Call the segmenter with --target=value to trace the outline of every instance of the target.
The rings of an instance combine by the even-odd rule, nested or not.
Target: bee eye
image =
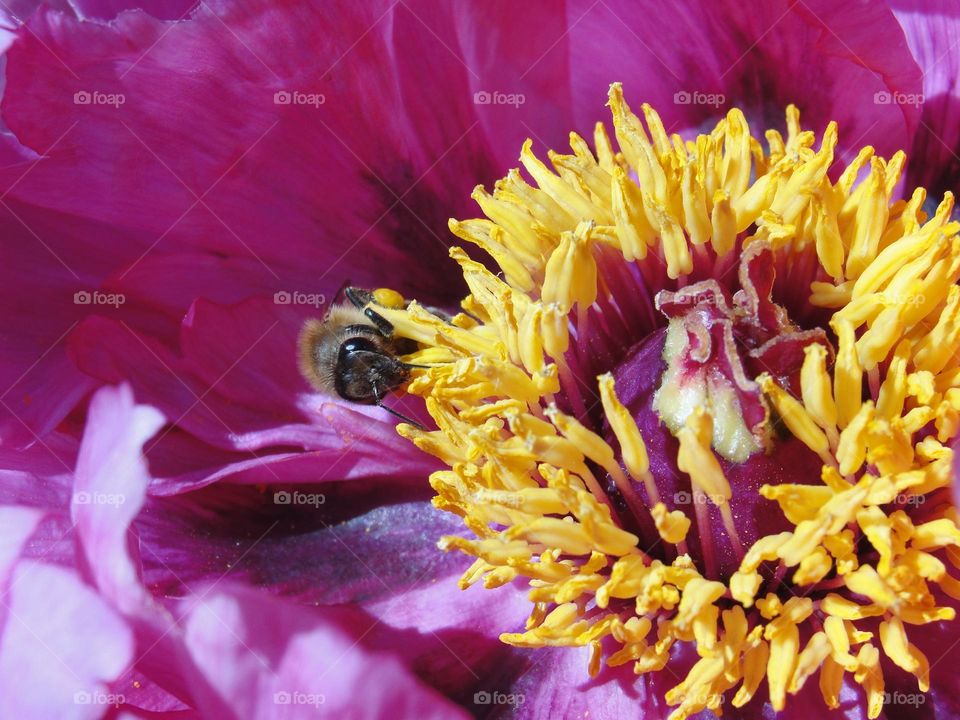
[[[354,337],[345,341],[341,344],[340,351],[341,355],[359,351],[376,352],[381,352],[377,345],[369,339],[361,337]]]

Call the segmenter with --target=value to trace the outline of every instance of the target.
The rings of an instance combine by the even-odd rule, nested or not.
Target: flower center
[[[838,128],[829,125],[818,150],[793,107],[787,108],[787,138],[768,130],[766,151],[750,133],[743,114],[734,109],[712,132],[690,141],[666,133],[658,115],[645,105],[641,122],[614,84],[609,95],[619,152],[598,123],[593,147],[572,133],[572,155],[550,154],[552,171],[525,144],[520,158],[535,187],[513,170],[489,193],[478,187],[473,194],[487,218],[450,223],[454,234],[485,249],[503,270],[499,277],[455,247],[451,252],[471,291],[450,323],[415,303],[376,307],[402,337],[418,342],[408,392],[424,398],[436,430],[399,426],[400,433],[450,466],[430,476],[437,508],[459,514],[474,537],[446,537],[439,544],[475,558],[460,582],[495,588],[519,579],[529,583],[532,611],[525,629],[500,636],[512,645],[590,647],[589,672],[630,662],[637,674],[664,670],[674,645],[692,644],[699,659],[683,680],[665,694],[675,718],[750,702],[762,688],[776,711],[819,670],[823,701],[835,708],[846,675],[864,687],[869,717],[878,717],[885,697],[881,653],[928,689],[929,665],[922,651],[908,640],[907,626],[954,619],[960,584],[947,570],[958,565],[960,537],[950,493],[953,439],[960,428],[960,224],[949,221],[954,199],[948,195],[930,219],[922,211],[925,191],[892,201],[905,157],[883,161],[866,148],[833,181],[830,177]]]
[[[806,484],[818,481],[822,459],[791,434],[778,433],[757,377],[768,372],[782,387],[799,388],[805,347],[819,345],[832,356],[830,343],[823,329],[801,330],[790,321],[786,309],[773,302],[774,254],[767,243],[756,242],[741,254],[738,278],[739,289],[732,295],[715,278],[693,283],[675,291],[659,291],[654,304],[669,323],[637,344],[612,372],[620,398],[633,417],[658,468],[654,475],[659,495],[696,518],[697,535],[687,546],[691,555],[706,576],[727,581],[743,559],[743,550],[762,536],[789,530],[790,524],[780,513],[771,513],[758,489],[766,482],[777,484],[789,481]],[[697,442],[697,432],[705,434],[717,457],[699,472],[684,473],[677,467],[677,436],[687,432],[690,442]],[[643,544],[652,545],[655,540],[642,526],[638,530]],[[614,447],[616,440],[608,426],[602,436]]]

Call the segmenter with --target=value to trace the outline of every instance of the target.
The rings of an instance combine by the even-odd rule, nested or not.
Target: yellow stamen
[[[500,636],[512,645],[589,647],[588,674],[629,662],[638,674],[665,669],[675,643],[693,643],[700,659],[666,696],[676,718],[750,702],[767,678],[770,704],[780,711],[816,672],[826,706],[838,707],[844,680],[852,677],[866,691],[868,716],[880,714],[884,691],[881,652],[926,690],[931,683],[928,659],[907,639],[907,626],[954,620],[954,605],[937,605],[938,597],[960,598],[960,582],[947,569],[960,566],[960,531],[950,497],[954,440],[960,432],[960,223],[952,221],[952,195],[926,220],[922,188],[903,201],[893,199],[906,159],[901,152],[886,162],[867,147],[832,181],[839,128],[829,123],[819,147],[794,106],[787,107],[787,135],[768,130],[766,153],[739,110],[730,110],[713,131],[691,140],[670,135],[652,107],[634,115],[616,83],[608,95],[618,150],[602,123],[593,128],[594,152],[580,135],[570,134],[571,154],[549,153],[545,164],[526,142],[519,158],[533,185],[515,168],[489,192],[478,186],[472,195],[487,218],[449,222],[453,234],[485,250],[499,266],[499,274],[453,249],[470,292],[453,322],[384,288],[373,293],[376,312],[419,348],[402,359],[412,367],[407,392],[424,398],[436,431],[400,424],[399,433],[449,466],[431,475],[435,507],[459,515],[474,537],[447,536],[439,545],[474,558],[459,586],[528,582],[532,610],[523,630]],[[670,316],[662,353],[667,369],[649,403],[676,439],[677,457],[661,458],[663,438],[644,437],[643,424],[616,394],[617,350],[594,355],[593,344],[630,347],[645,338],[621,337],[663,306],[651,296],[638,303],[621,289],[627,278],[640,277],[646,291],[687,287],[687,277],[714,277],[714,299],[722,296],[738,323],[746,312],[729,273],[739,253],[752,247],[773,253],[775,268],[794,268],[810,289],[785,280],[820,313],[829,313],[831,334],[803,348],[802,366],[785,375],[737,371],[736,388],[706,365],[685,364],[681,349],[704,354],[715,308],[696,306],[700,325]],[[820,471],[801,483],[767,479],[757,491],[730,468],[779,449],[771,415],[819,459]],[[790,529],[741,545],[735,510],[743,492],[759,492],[758,513],[778,513]],[[714,554],[708,502],[717,508],[740,565],[731,574]],[[757,348],[751,328],[742,334],[725,329],[722,351],[760,360],[782,337]],[[689,477],[695,513],[673,508],[664,487],[677,488],[673,465]],[[696,563],[686,551],[688,542],[702,551]]]

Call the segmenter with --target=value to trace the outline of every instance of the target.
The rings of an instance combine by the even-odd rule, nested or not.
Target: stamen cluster
[[[431,476],[437,507],[461,516],[474,538],[446,537],[439,545],[475,558],[460,583],[494,588],[520,579],[528,583],[532,610],[524,630],[502,634],[504,642],[523,647],[589,646],[589,671],[630,663],[638,674],[664,669],[675,643],[694,643],[700,660],[666,696],[678,720],[704,709],[748,704],[766,678],[769,700],[777,711],[816,673],[825,703],[836,708],[845,675],[864,687],[870,718],[880,714],[884,693],[881,653],[929,689],[928,659],[909,639],[908,627],[954,619],[960,584],[947,569],[960,566],[960,532],[950,494],[953,439],[960,428],[960,224],[950,220],[954,199],[948,195],[930,219],[922,211],[925,191],[892,200],[905,158],[900,152],[887,162],[865,147],[832,181],[838,127],[829,125],[817,150],[795,107],[787,108],[787,137],[769,129],[766,149],[752,136],[742,112],[732,109],[713,131],[689,141],[667,133],[657,113],[644,104],[640,121],[614,84],[609,97],[619,152],[600,123],[592,147],[572,133],[570,155],[549,154],[552,169],[534,156],[528,140],[519,159],[535,184],[513,169],[490,194],[478,187],[473,194],[487,218],[450,223],[452,233],[488,252],[503,272],[498,276],[457,248],[451,251],[470,289],[461,313],[449,324],[417,305],[379,309],[399,335],[420,343],[409,393],[423,397],[437,430],[400,426],[401,433],[450,467]],[[661,493],[636,416],[619,399],[611,360],[593,358],[590,337],[624,337],[635,300],[621,289],[634,277],[634,293],[669,292],[657,301],[661,307],[694,283],[724,278],[746,258],[765,255],[811,281],[796,289],[805,316],[826,318],[825,326],[802,335],[794,375],[746,371],[727,409],[710,394],[668,419],[679,450],[673,460],[699,499],[694,516]],[[724,462],[748,463],[754,453],[777,453],[778,433],[801,441],[821,464],[820,478],[763,484],[759,495],[777,505],[790,529],[739,547],[737,569],[727,575],[691,558],[687,544],[711,534],[706,503],[718,510],[728,535],[738,544],[737,487],[728,480]],[[757,443],[723,452],[715,429],[746,408],[747,397],[758,403]],[[746,317],[731,301],[723,312],[733,328]],[[656,533],[653,545],[641,541],[644,526]]]

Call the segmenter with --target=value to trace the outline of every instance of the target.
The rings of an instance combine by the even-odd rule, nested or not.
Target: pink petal
[[[142,336],[124,323],[94,317],[81,324],[71,340],[71,352],[82,369],[104,383],[129,381],[138,397],[176,421],[177,431],[163,434],[147,451],[159,480],[153,491],[164,494],[180,492],[223,479],[244,483],[297,483],[392,475],[399,480],[421,480],[438,465],[395,433],[396,419],[383,410],[348,404],[309,392],[295,365],[295,336],[302,318],[286,315],[268,300],[252,299],[232,307],[198,300],[185,318],[176,353],[148,335]],[[418,415],[417,409],[407,409],[401,397],[387,401],[410,415]],[[307,453],[289,452],[300,447]]]
[[[365,258],[375,248],[385,264],[405,270],[397,285],[443,289],[426,260],[446,257],[446,221],[456,201],[466,211],[470,186],[479,179],[492,180],[501,169],[456,174],[452,168],[483,167],[489,155],[481,133],[465,133],[474,119],[443,132],[419,133],[416,147],[409,132],[413,122],[393,71],[391,21],[408,11],[386,5],[330,9],[283,8],[261,0],[243,5],[203,4],[191,20],[170,27],[139,13],[124,13],[108,27],[39,11],[11,51],[4,111],[10,126],[26,146],[45,149],[50,162],[39,165],[15,187],[16,197],[146,234],[116,250],[118,268],[136,263],[142,255],[187,249],[258,260],[257,276],[282,278],[288,289],[310,290],[327,272],[355,274],[354,283],[374,278]],[[433,72],[463,66],[439,41],[419,48],[431,54]],[[453,104],[434,116],[472,114],[472,95],[446,92],[440,85],[433,95],[449,97]],[[75,104],[75,92],[122,93],[123,105]],[[323,96],[326,102],[308,105],[274,103],[274,93],[291,91]],[[408,262],[414,248],[425,264]],[[64,61],[51,64],[51,51]],[[367,94],[352,92],[359,82]],[[456,177],[457,188],[443,185]]]
[[[124,11],[138,8],[161,20],[176,20],[188,17],[198,4],[200,0],[137,0],[133,2],[129,0],[72,0],[71,3],[80,18],[110,20],[114,18],[120,13]]]
[[[62,718],[66,720],[100,717],[110,700],[110,684],[133,659],[133,634],[116,613],[71,571],[37,562],[22,562],[14,573],[11,590],[5,601],[9,608],[9,617],[0,640],[0,716],[14,718]]]
[[[921,123],[912,147],[908,148],[909,161],[906,187],[924,186],[930,191],[929,200],[937,204],[945,191],[957,192],[960,188],[957,178],[960,173],[960,160],[957,155],[960,150],[960,55],[955,48],[960,40],[960,23],[955,4],[946,0],[899,0],[893,4],[895,14],[902,25],[911,50],[923,72]]]
[[[9,594],[11,577],[16,563],[20,556],[24,545],[36,529],[43,516],[42,512],[34,509],[17,506],[0,506],[0,594],[0,598],[5,597]],[[0,634],[6,625],[8,613],[8,606],[4,602],[0,607]]]
[[[885,156],[907,146],[919,122],[918,108],[873,102],[875,93],[920,92],[921,76],[892,13],[882,3],[839,3],[823,0],[794,3],[787,0],[749,5],[733,1],[665,4],[653,12],[644,4],[614,1],[594,4],[589,0],[578,0],[567,7],[571,27],[571,68],[579,128],[589,129],[605,99],[606,86],[613,80],[623,81],[627,98],[637,105],[647,101],[662,114],[668,131],[682,131],[710,125],[734,105],[744,108],[754,126],[784,128],[784,107],[791,102],[799,105],[803,126],[821,132],[829,120],[839,121],[842,155],[847,159],[863,145],[872,144]]]
[[[71,510],[90,572],[97,587],[124,613],[135,612],[144,602],[144,590],[139,581],[137,568],[130,556],[128,531],[144,500],[149,482],[149,476],[141,450],[143,444],[163,426],[164,418],[155,408],[134,404],[133,394],[128,386],[100,389],[91,401],[86,428],[80,448]]]
[[[393,655],[369,651],[359,642],[367,628],[363,619],[348,611],[314,611],[244,588],[211,589],[195,602],[184,601],[184,632],[186,647],[203,674],[195,679],[203,711],[211,716],[248,719],[316,717],[318,711],[329,717],[399,717],[454,718],[467,717],[449,701],[417,682]]]

